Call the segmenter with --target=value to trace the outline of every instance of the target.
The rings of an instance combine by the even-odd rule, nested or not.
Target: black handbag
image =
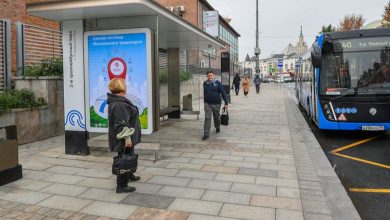
[[[225,108],[223,108],[223,111],[220,117],[221,125],[227,126],[229,123],[229,117],[228,110]]]
[[[138,165],[138,154],[132,154],[124,152],[122,155],[113,157],[112,174],[117,175],[119,175],[127,173],[135,173],[137,169]]]

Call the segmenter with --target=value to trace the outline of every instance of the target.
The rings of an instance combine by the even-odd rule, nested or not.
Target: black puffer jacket
[[[108,133],[109,137],[109,145],[110,151],[115,151],[117,152],[124,148],[125,143],[124,139],[119,140],[116,138],[117,134],[121,132],[124,127],[133,128],[135,129],[135,131],[131,138],[133,146],[141,142],[141,128],[139,118],[139,112],[137,107],[131,103],[131,101],[124,97],[109,93],[107,93],[108,99],[107,98],[108,108],[108,113],[109,129]]]

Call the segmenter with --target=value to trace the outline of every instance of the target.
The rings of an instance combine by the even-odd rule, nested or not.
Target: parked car
[[[270,82],[270,78],[268,77],[263,77],[262,80],[263,83],[269,83]]]
[[[292,82],[293,81],[291,77],[284,77],[284,82],[288,83],[286,82]]]

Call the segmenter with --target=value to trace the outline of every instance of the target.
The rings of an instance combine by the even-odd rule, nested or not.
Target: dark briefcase
[[[221,123],[221,125],[227,126],[229,123],[229,117],[228,110],[225,108],[223,108],[223,111],[220,117]]]

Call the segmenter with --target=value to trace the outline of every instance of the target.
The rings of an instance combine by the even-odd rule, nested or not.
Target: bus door
[[[314,68],[312,69],[315,70],[311,72],[311,100],[312,114],[312,118],[317,124],[318,122],[318,117],[317,106],[317,102],[316,86],[319,86],[315,84],[317,84],[316,69]],[[317,70],[318,72],[319,70],[319,69]]]

